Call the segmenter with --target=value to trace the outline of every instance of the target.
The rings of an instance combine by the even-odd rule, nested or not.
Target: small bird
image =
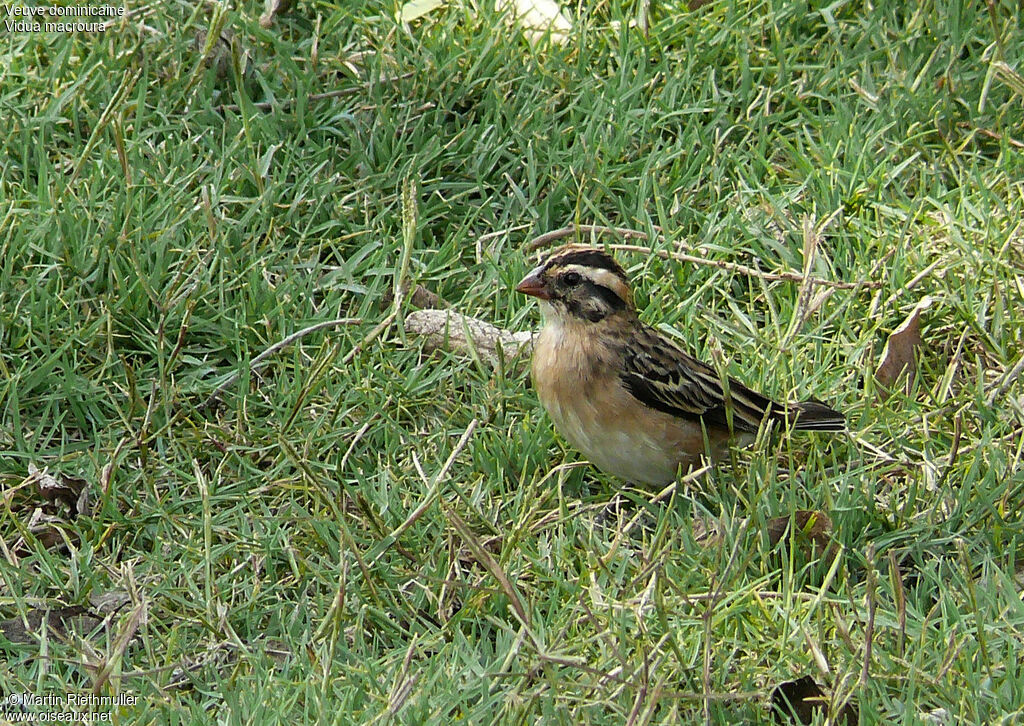
[[[613,257],[600,249],[571,245],[554,252],[519,283],[515,290],[538,299],[545,323],[535,343],[531,368],[535,387],[557,430],[598,468],[626,480],[655,486],[674,480],[680,467],[688,468],[706,453],[718,458],[733,444],[750,443],[764,420],[781,422],[796,430],[844,431],[846,418],[840,413],[817,401],[781,405],[728,377],[725,383],[714,369],[687,354],[674,342],[639,319],[627,275]]]

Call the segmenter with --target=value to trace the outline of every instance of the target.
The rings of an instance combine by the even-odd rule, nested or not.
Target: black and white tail
[[[796,418],[792,428],[796,430],[821,431],[827,431],[834,432],[846,430],[845,415],[817,401],[808,401],[792,405],[796,413]]]

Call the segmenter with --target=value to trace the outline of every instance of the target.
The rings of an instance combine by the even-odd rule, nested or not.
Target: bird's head
[[[635,315],[633,297],[626,274],[612,256],[599,249],[572,245],[556,250],[541,264],[530,272],[516,287],[517,291],[538,298],[545,317],[578,322],[598,323],[607,319],[627,315]]]

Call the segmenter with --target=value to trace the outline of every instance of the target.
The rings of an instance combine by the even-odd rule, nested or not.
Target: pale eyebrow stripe
[[[631,296],[628,286],[617,273],[606,269],[584,268],[580,267],[577,271],[589,276],[593,283],[604,287],[610,290],[626,303],[630,302]],[[578,267],[573,264],[570,269]]]

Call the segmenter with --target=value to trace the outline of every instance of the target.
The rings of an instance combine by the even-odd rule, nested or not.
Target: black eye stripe
[[[628,305],[611,289],[584,279],[583,284],[584,293],[580,295],[573,295],[563,298],[562,302],[570,313],[576,316],[585,318],[592,322],[597,322],[616,312],[626,309]]]
[[[605,305],[613,311],[623,310],[627,307],[626,302],[615,292],[608,287],[587,281],[586,284],[588,294],[600,299]]]

